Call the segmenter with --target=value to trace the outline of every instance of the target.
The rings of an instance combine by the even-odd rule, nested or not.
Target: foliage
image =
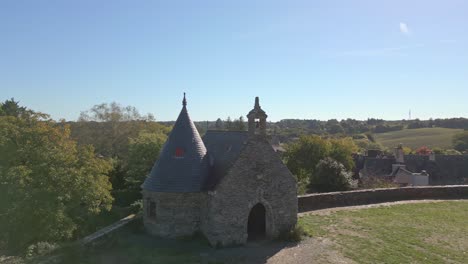
[[[89,216],[97,214],[104,210],[109,210],[113,199],[110,194],[111,186],[106,175],[111,167],[108,161],[95,157],[93,148],[89,146],[78,146],[70,137],[70,128],[64,124],[60,126],[49,120],[39,120],[35,117],[20,118],[8,116],[0,118],[0,192],[2,196],[0,204],[0,240],[4,241],[10,248],[21,248],[39,241],[54,241],[72,238],[79,226],[83,224]]]
[[[408,155],[412,153],[413,151],[410,147],[404,146],[402,147],[404,155]]]
[[[295,225],[292,229],[284,232],[281,232],[278,238],[280,241],[295,242],[300,242],[303,238],[303,237],[307,235],[307,234],[304,229],[301,225]]]
[[[6,100],[6,101],[0,104],[0,115],[3,116],[8,116],[19,117],[24,116],[29,114],[27,108],[19,105],[19,102],[15,101],[14,98],[9,99],[11,100]]]
[[[329,119],[326,124],[327,132],[331,134],[339,134],[344,133],[344,130],[340,123],[335,119]]]
[[[297,178],[299,187],[306,186],[309,180],[313,178],[320,160],[329,157],[343,165],[346,170],[352,170],[354,166],[354,162],[352,154],[356,152],[358,148],[351,138],[326,139],[315,135],[310,135],[308,136],[303,136],[298,140],[292,143],[288,144],[285,155],[286,165]],[[314,183],[310,182],[312,186]]]
[[[39,242],[29,246],[26,251],[26,257],[29,258],[46,255],[46,254],[50,253],[55,250],[59,247],[58,244],[54,243],[44,242]]]
[[[215,129],[218,130],[222,130],[224,127],[224,122],[219,118],[218,118],[215,123]]]
[[[153,120],[152,115],[145,116],[141,116],[136,108],[129,106],[123,107],[116,103],[96,105],[89,110],[81,113],[80,122],[70,122],[72,137],[76,139],[80,145],[93,145],[98,154],[112,159],[112,169],[109,174],[111,182],[114,188],[114,195],[116,200],[125,204],[133,202],[133,198],[138,199],[140,194],[135,194],[120,192],[115,190],[122,190],[128,187],[127,181],[136,175],[138,168],[143,163],[149,163],[148,158],[154,161],[157,156],[158,148],[155,155],[154,152],[151,157],[143,157],[144,161],[133,158],[129,162],[131,139],[136,140],[142,132],[149,134],[160,134],[167,135],[170,131],[171,127],[148,120]],[[130,176],[126,175],[129,169],[132,170]],[[140,177],[144,177],[148,172],[144,172]],[[115,196],[123,193],[122,197]]]
[[[0,103],[0,116],[9,116],[21,118],[29,118],[46,119],[49,117],[48,115],[30,110],[25,107],[19,105],[19,102],[14,100],[14,97],[9,100],[4,101],[6,102]]]
[[[350,189],[353,183],[352,176],[346,169],[344,165],[331,158],[327,157],[319,162],[316,167],[315,173],[311,174],[310,181],[310,187],[315,191],[321,192],[340,191],[345,191]]]
[[[415,154],[422,155],[430,155],[432,153],[431,148],[430,150],[427,146],[423,146],[419,148],[415,151],[417,153]]]
[[[225,122],[225,129],[228,130],[232,130],[233,128],[233,123],[230,117],[228,116]]]
[[[70,123],[72,131],[73,138],[77,139],[78,143],[83,145],[90,144],[94,146],[97,153],[107,157],[114,157],[125,160],[128,153],[129,141],[130,138],[136,138],[140,132],[144,130],[150,133],[157,132],[169,133],[170,127],[156,123],[152,115],[142,116],[135,107],[129,106],[124,107],[114,102],[110,104],[104,104],[96,105],[89,110],[82,112],[78,122]]]
[[[374,129],[374,133],[382,133],[394,131],[398,131],[403,129],[403,126],[401,125],[389,126],[391,125],[385,125],[379,124],[381,125],[377,125]]]
[[[158,159],[161,149],[167,138],[166,134],[161,132],[157,133],[150,133],[143,131],[135,138],[130,139],[128,159],[128,167],[125,179],[126,187],[138,193],[140,192],[140,187],[146,177],[149,173],[156,160]]]
[[[297,141],[288,145],[287,146],[285,155],[286,159],[286,164],[290,171],[297,177],[299,182],[303,181],[303,179],[309,175],[314,171],[316,166],[321,159],[328,156],[331,148],[331,144],[329,140],[326,140],[318,136],[312,135],[310,136],[303,136]]]
[[[445,153],[445,151],[441,148],[435,147],[437,148],[433,148],[432,151],[435,155],[436,154],[440,155]]]
[[[232,130],[241,131],[247,130],[245,129],[247,128],[245,123],[244,118],[245,117],[241,116],[239,118],[234,120],[232,128]]]
[[[80,114],[79,121],[85,121],[108,122],[120,122],[140,120],[149,121],[156,121],[153,115],[149,113],[143,117],[136,108],[132,106],[123,106],[115,102],[109,103],[111,104],[105,103],[95,105],[90,109],[86,111],[82,111]]]
[[[460,133],[455,135],[454,134],[453,141],[452,139],[454,149],[458,151],[463,151],[468,150],[468,131],[464,131]]]
[[[408,124],[407,128],[410,129],[415,129],[427,127],[428,126],[424,123],[426,122],[422,122],[418,119],[415,119],[415,120]]]

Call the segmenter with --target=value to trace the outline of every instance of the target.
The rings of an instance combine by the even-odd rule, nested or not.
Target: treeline
[[[434,127],[468,129],[468,119],[464,118],[431,119],[427,120],[421,120],[417,119],[413,120],[405,120],[389,121],[371,118],[364,121],[347,118],[339,121],[335,119],[327,120],[329,121],[313,120],[285,119],[277,122],[271,122],[268,124],[269,132],[276,135],[281,138],[282,141],[289,141],[298,137],[303,134],[332,135],[341,134],[351,136],[356,134],[377,133],[382,133],[407,129],[425,128]]]

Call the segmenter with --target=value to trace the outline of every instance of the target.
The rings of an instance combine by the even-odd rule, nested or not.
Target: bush
[[[31,245],[27,248],[26,255],[26,257],[30,258],[38,256],[43,256],[50,253],[58,248],[58,244],[46,242],[38,242],[38,243]]]
[[[278,239],[282,241],[295,242],[299,242],[301,241],[303,237],[307,235],[303,227],[298,225],[295,225],[291,230],[284,232],[280,233]]]
[[[135,214],[141,213],[143,210],[143,202],[141,199],[136,201],[130,205],[131,212]]]
[[[457,134],[453,137],[453,145],[454,149],[461,152],[462,151],[468,150],[468,131],[464,131],[464,132]]]
[[[314,172],[310,178],[310,187],[314,190],[320,192],[343,191],[349,190],[353,184],[352,175],[351,173],[347,171],[344,165],[331,158],[326,158],[319,161]]]

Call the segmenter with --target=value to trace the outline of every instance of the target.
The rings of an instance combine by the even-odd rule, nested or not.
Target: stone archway
[[[254,206],[253,206],[249,214],[247,228],[248,240],[257,240],[264,239],[266,236],[266,210],[264,205],[260,203],[258,203]]]

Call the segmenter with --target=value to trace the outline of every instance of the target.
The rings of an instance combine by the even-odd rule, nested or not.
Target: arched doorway
[[[266,211],[264,206],[260,203],[258,203],[251,209],[248,220],[248,224],[247,228],[248,234],[248,240],[256,240],[263,239],[265,238],[266,230]]]

